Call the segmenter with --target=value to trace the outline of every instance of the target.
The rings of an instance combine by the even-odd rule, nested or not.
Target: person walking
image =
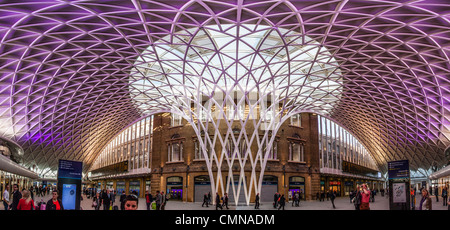
[[[223,202],[222,207],[224,207],[224,206],[228,209],[229,209],[228,205],[229,197],[228,199],[228,195],[226,192],[223,198]]]
[[[438,186],[435,186],[435,192],[434,193],[436,198],[436,202],[439,202],[439,198],[438,200],[439,194],[439,190]]]
[[[203,198],[203,202],[202,206],[203,208],[205,204],[207,208],[208,206],[209,208],[208,204],[209,206],[209,200],[208,195],[209,194],[205,193]]]
[[[415,210],[416,195],[415,191],[416,192],[412,187],[410,190],[410,204],[411,210]]]
[[[443,205],[443,206],[447,206],[448,204],[447,200],[448,198],[448,190],[446,186],[445,186],[442,191]]]
[[[260,203],[260,197],[258,192],[255,198],[255,209],[259,209]]]
[[[161,210],[165,210],[165,207],[168,200],[168,194],[165,195],[164,192],[161,191]]]
[[[216,209],[217,211],[219,207],[221,210],[223,209],[220,203],[220,199],[221,200],[219,195],[220,194],[216,193],[216,198],[215,199],[216,205]]]
[[[12,210],[17,210],[17,207],[19,202],[22,197],[22,193],[20,192],[17,184],[14,184],[13,187],[12,202],[9,208]]]
[[[35,210],[35,207],[33,199],[31,198],[30,191],[28,190],[24,190],[22,193],[22,197],[19,201],[17,208],[17,210]]]
[[[370,210],[369,199],[370,201],[370,190],[367,186],[367,184],[363,184],[361,190],[361,201],[360,210]]]
[[[111,198],[109,190],[104,190],[102,197],[103,210],[109,210],[111,203]]]
[[[160,191],[157,191],[155,200],[156,206],[156,210],[161,210],[162,197],[161,196]]]
[[[100,193],[98,192],[97,191],[96,196],[93,197],[92,208],[93,206],[94,210],[98,210],[100,209],[101,201]]]
[[[296,194],[298,193],[294,192],[293,191],[292,198],[292,203],[291,205],[293,208],[296,203]]]
[[[278,200],[279,206],[278,210],[280,210],[282,208],[284,211],[285,203],[286,199],[285,198],[283,193]]]
[[[122,190],[122,193],[119,200],[120,202],[120,210],[125,210],[125,206],[126,198],[127,197],[124,190],[123,192]]]
[[[153,199],[151,193],[150,195],[149,191],[146,191],[146,195],[145,195],[147,210],[151,210],[151,204]]]
[[[359,185],[358,184],[357,189],[354,193],[354,197],[353,201],[354,201],[355,210],[360,210],[361,200],[362,196],[361,193],[361,189]]]
[[[6,185],[5,189],[3,193],[3,203],[5,210],[8,210],[9,208],[10,203],[9,192],[9,185]]]
[[[64,208],[62,202],[58,197],[59,197],[58,192],[57,190],[53,190],[52,193],[52,198],[47,202],[46,206],[46,210],[64,210]]]
[[[273,207],[276,208],[278,207],[278,201],[280,197],[279,193],[277,191],[274,195],[274,200]]]
[[[422,189],[422,198],[420,202],[419,209],[420,210],[432,210],[432,201],[429,195],[427,190],[426,189]]]
[[[334,201],[336,197],[336,196],[335,192],[331,191],[330,190],[329,197],[332,203],[333,209],[336,209],[334,202]]]
[[[110,196],[111,198],[111,205],[113,208],[114,211],[114,205],[116,197],[116,191],[115,190],[111,190]]]

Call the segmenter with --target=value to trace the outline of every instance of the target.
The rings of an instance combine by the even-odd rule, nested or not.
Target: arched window
[[[183,144],[182,140],[178,134],[176,134],[172,136],[171,139],[168,144],[168,162],[178,162],[183,161]]]

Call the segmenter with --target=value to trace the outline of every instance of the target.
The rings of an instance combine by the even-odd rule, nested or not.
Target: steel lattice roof
[[[170,103],[165,94],[143,91],[131,81],[137,61],[148,48],[164,42],[169,46],[173,38],[184,39],[189,46],[217,51],[202,39],[193,39],[203,27],[212,28],[216,25],[259,25],[286,32],[277,36],[281,43],[274,46],[289,47],[289,35],[294,33],[305,42],[311,40],[319,47],[324,47],[329,61],[323,61],[339,70],[339,94],[337,102],[316,98],[321,104],[308,107],[308,110],[326,115],[353,133],[370,152],[381,170],[385,171],[387,161],[409,158],[412,169],[428,169],[433,166],[442,166],[446,161],[443,150],[450,144],[450,61],[450,4],[447,0],[399,1],[338,0],[324,1],[248,1],[244,0],[228,1],[173,1],[169,0],[89,1],[84,0],[66,1],[49,0],[45,1],[22,0],[18,1],[1,1],[0,7],[0,135],[14,140],[24,147],[23,165],[29,167],[37,165],[43,174],[49,169],[56,170],[58,157],[83,161],[89,168],[100,151],[120,130],[149,113],[169,110]],[[138,104],[141,98],[157,103]],[[294,86],[301,89],[301,83]]]

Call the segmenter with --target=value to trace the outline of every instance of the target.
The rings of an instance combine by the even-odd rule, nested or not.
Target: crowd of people
[[[33,186],[28,189],[23,188],[22,190],[19,190],[19,185],[14,183],[12,192],[10,189],[10,185],[6,185],[6,187],[3,193],[3,204],[5,210],[65,210],[61,200],[59,198],[59,194],[55,187],[50,186],[46,187],[40,186]],[[38,196],[42,197],[51,192],[53,197],[46,202],[42,201],[36,204],[34,200],[34,192]]]
[[[3,204],[5,210],[64,210],[64,207],[59,197],[59,193],[55,186],[33,186],[28,189],[19,190],[19,186],[15,183],[10,191],[10,185],[6,185],[3,195]],[[126,195],[124,190],[120,196],[118,205],[116,205],[116,199],[117,191],[106,189],[99,191],[96,189],[87,189],[83,188],[83,194],[88,199],[92,199],[92,208],[95,210],[120,210],[137,210],[139,200],[137,191],[132,191],[130,195]],[[349,195],[350,201],[354,206],[356,210],[370,210],[370,203],[375,201],[375,197],[379,191],[383,197],[386,190],[370,190],[367,184],[357,185],[356,190],[350,191]],[[432,189],[428,190],[424,188],[420,188],[421,197],[416,200],[416,189],[412,187],[410,190],[411,209],[424,210],[432,210],[433,202],[430,196],[434,194]],[[169,196],[162,191],[157,191],[155,197],[147,191],[145,197],[147,210],[165,210]],[[297,192],[292,193],[288,200],[284,195],[277,192],[274,194],[273,205],[273,209],[284,210],[287,202],[291,200],[292,206],[299,207],[303,195]],[[229,198],[227,192],[222,197],[216,192],[215,203],[216,210],[229,209]],[[440,194],[438,190],[434,191],[437,205],[441,196],[442,199],[442,206],[447,206],[450,211],[450,201],[448,201],[448,187],[443,187]],[[316,197],[318,201],[330,200],[334,209],[336,208],[334,201],[337,196],[336,191],[331,190],[326,193],[317,193]],[[211,205],[212,201],[211,193],[204,194],[202,207]],[[51,193],[52,197],[46,202],[41,198],[41,202],[35,203],[35,196],[39,197],[43,197]],[[255,198],[255,209],[259,209],[260,205],[260,196],[258,192]],[[388,189],[385,193],[389,194]]]
[[[116,202],[117,191],[109,189],[104,189],[100,191],[96,189],[83,189],[83,193],[87,199],[92,199],[91,207],[95,210],[119,210],[119,207]],[[128,195],[125,194],[125,190],[121,192],[119,200],[120,210],[137,210],[139,202],[138,193],[135,191],[133,191]]]
[[[418,210],[432,210],[433,204],[431,197],[433,194],[433,190],[431,187],[428,191],[425,187],[421,187],[423,188],[419,189],[421,196],[420,200],[418,200],[416,200],[416,194],[417,192],[415,188],[411,188],[410,193],[411,209],[413,210],[417,209]],[[436,205],[440,204],[439,203],[439,198],[440,196],[443,200],[442,201],[442,205],[447,207],[448,210],[450,210],[450,202],[448,199],[448,188],[449,187],[445,186],[442,189],[440,195],[439,193],[439,189],[436,187],[434,191],[434,195],[436,200]],[[418,205],[415,204],[418,201]]]

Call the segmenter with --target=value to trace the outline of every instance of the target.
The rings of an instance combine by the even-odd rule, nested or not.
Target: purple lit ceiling
[[[445,162],[444,149],[450,142],[450,12],[450,1],[358,1],[354,0],[324,1],[248,1],[244,0],[228,1],[162,1],[139,0],[121,1],[40,1],[22,0],[18,1],[1,1],[0,9],[0,135],[12,139],[23,146],[25,151],[22,162],[27,167],[37,166],[42,174],[57,167],[57,158],[63,158],[82,161],[89,167],[105,144],[122,129],[150,112],[168,109],[168,103],[160,103],[163,96],[146,95],[157,103],[149,103],[145,110],[138,109],[135,100],[139,95],[131,93],[130,76],[137,59],[149,46],[179,32],[214,25],[242,24],[271,26],[277,31],[292,31],[316,42],[327,50],[326,55],[337,62],[341,76],[339,101],[320,108],[314,106],[309,110],[327,115],[350,131],[366,146],[381,170],[386,171],[386,161],[409,159],[413,169],[428,169],[433,166],[441,167]],[[280,42],[287,42],[281,34]]]

